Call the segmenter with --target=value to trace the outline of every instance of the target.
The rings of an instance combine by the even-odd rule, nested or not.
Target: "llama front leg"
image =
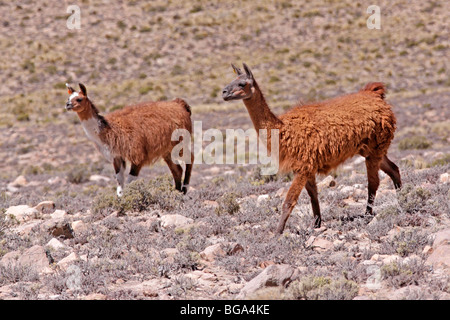
[[[286,222],[290,215],[297,202],[299,196],[302,190],[306,183],[307,179],[302,175],[296,174],[292,184],[288,191],[286,198],[283,204],[282,211],[282,215],[275,233],[281,234],[285,227]]]
[[[117,188],[117,196],[120,197],[123,195],[124,180],[124,176],[126,165],[125,160],[124,162],[123,158],[117,157],[118,158],[114,158],[113,164],[116,176],[116,180],[118,185]]]

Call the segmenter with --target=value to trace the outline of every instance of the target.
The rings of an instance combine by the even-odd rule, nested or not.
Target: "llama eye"
[[[245,82],[241,82],[240,84],[239,82],[239,87],[243,88],[247,85],[246,84]]]
[[[78,102],[80,102],[84,99],[80,98],[77,98],[76,101]]]

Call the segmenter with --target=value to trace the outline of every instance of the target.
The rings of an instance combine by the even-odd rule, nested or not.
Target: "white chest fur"
[[[94,142],[97,148],[108,161],[112,162],[113,158],[110,149],[108,145],[102,142],[99,136],[100,130],[99,124],[97,119],[93,118],[89,118],[91,119],[81,121],[82,126],[87,136],[90,140]]]

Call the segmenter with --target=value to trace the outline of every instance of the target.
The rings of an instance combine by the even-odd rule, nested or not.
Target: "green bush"
[[[421,187],[416,187],[409,183],[403,186],[400,190],[398,194],[398,200],[400,204],[402,209],[409,213],[416,213],[421,211],[425,206],[427,201],[431,196],[431,192]]]
[[[321,277],[308,276],[293,282],[288,288],[294,299],[317,300],[352,300],[358,293],[358,285],[352,281],[344,279],[339,279],[335,280],[328,277]]]
[[[182,200],[182,194],[173,188],[172,179],[168,174],[149,181],[142,179],[134,181],[128,185],[124,190],[123,195],[120,199],[119,197],[117,206],[120,212],[131,211],[129,210],[140,211],[146,210],[149,206],[156,205],[160,208],[166,210],[171,210],[178,206]]]
[[[181,193],[179,191],[175,190],[171,182],[172,178],[167,175],[158,177],[156,179],[148,181],[143,179],[139,179],[128,184],[124,189],[122,197],[118,198],[113,193],[103,193],[97,196],[94,200],[92,206],[93,213],[107,213],[116,210],[122,213],[129,211],[143,211],[153,206],[166,210],[171,210],[179,206],[183,198]]]
[[[399,142],[399,148],[400,150],[421,149],[426,149],[432,146],[432,142],[429,141],[426,137],[416,135],[418,136],[414,136],[406,138],[405,138]]]
[[[239,203],[237,201],[237,194],[236,194],[232,192],[230,193],[226,193],[217,200],[219,206],[216,210],[218,214],[223,213],[233,214],[239,211],[240,207]]]

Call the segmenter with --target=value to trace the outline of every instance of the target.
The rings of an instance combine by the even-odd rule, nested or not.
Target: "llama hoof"
[[[181,190],[182,193],[185,194],[188,192],[189,186],[190,185],[184,185]]]
[[[117,195],[118,197],[122,197],[123,196],[123,192],[122,187],[118,186],[120,187],[117,187]]]
[[[316,218],[314,224],[314,228],[316,229],[321,228],[321,220],[320,218]]]

